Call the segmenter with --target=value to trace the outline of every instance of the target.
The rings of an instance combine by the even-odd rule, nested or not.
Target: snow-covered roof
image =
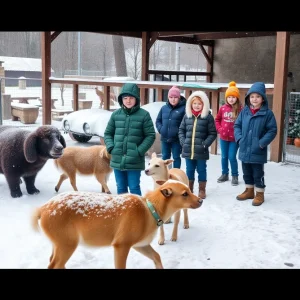
[[[34,58],[16,57],[0,56],[0,61],[3,61],[2,65],[6,71],[25,71],[42,72],[42,62],[41,58]],[[53,69],[50,70],[53,71]]]

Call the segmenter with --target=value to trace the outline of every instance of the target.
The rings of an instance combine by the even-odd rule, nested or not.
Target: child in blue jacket
[[[234,125],[234,133],[236,142],[239,144],[239,155],[238,157],[242,163],[243,177],[246,188],[244,192],[236,197],[239,200],[254,199],[251,205],[258,206],[264,202],[264,193],[266,185],[264,179],[264,164],[267,163],[267,157],[268,145],[275,139],[277,132],[277,126],[275,117],[273,113],[269,108],[265,90],[265,84],[262,82],[255,82],[250,88],[245,97],[245,106],[239,115]],[[256,190],[256,195],[254,195],[254,187]]]
[[[185,114],[186,98],[180,94],[179,87],[173,86],[168,92],[168,99],[166,103],[160,110],[157,117],[156,122],[156,127],[161,136],[162,160],[171,159],[171,152],[174,160],[173,167],[176,168],[181,168],[181,155],[182,149],[179,141],[178,134],[179,127],[183,118]]]

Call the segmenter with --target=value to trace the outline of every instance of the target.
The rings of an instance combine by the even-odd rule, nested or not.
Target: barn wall
[[[41,72],[21,71],[13,71],[5,70],[5,77],[8,78],[17,78],[15,79],[6,79],[5,81],[5,85],[8,86],[18,86],[19,78],[19,77],[32,78],[33,78],[33,80],[31,79],[26,80],[26,86],[31,87],[37,86],[41,86],[41,82],[42,74]],[[35,78],[40,80],[34,80]]]
[[[262,81],[266,83],[274,83],[275,54],[276,48],[276,36],[268,37],[246,38],[217,40],[215,44],[214,71],[214,82],[224,82],[226,83],[232,80],[236,81],[238,83],[252,83],[256,81]],[[292,90],[300,92],[300,35],[291,35],[289,57],[288,71],[293,73],[293,79],[288,78],[288,91]],[[273,97],[269,97],[271,102]]]

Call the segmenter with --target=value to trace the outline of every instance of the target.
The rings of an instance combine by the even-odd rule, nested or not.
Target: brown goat
[[[74,190],[78,191],[76,184],[76,174],[78,173],[82,175],[94,175],[98,181],[102,186],[102,191],[109,194],[111,193],[107,185],[108,180],[112,169],[110,166],[110,160],[111,156],[106,150],[106,146],[100,145],[93,146],[87,147],[70,146],[65,148],[62,156],[54,161],[57,168],[63,171],[57,184],[54,191],[58,192],[63,181],[69,178],[71,184]]]
[[[100,103],[99,108],[104,108],[104,92],[100,90],[96,87],[95,88],[96,94],[97,94],[100,100]],[[117,101],[116,95],[112,92],[110,92],[110,105],[112,106],[116,105]]]

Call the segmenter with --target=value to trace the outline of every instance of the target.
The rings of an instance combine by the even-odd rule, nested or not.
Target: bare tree
[[[136,79],[140,78],[141,70],[141,40],[136,38],[131,38],[126,40],[128,41],[126,51],[128,59],[128,65],[129,71],[132,77]]]
[[[56,74],[58,74],[62,77],[64,77],[67,69],[73,69],[75,64],[74,57],[75,55],[73,50],[74,50],[76,43],[76,38],[74,32],[65,32],[60,34],[57,39],[53,42],[52,53],[53,61],[52,65],[54,69]],[[65,85],[60,85],[61,96],[62,106],[64,106],[64,102],[63,93],[65,89]]]
[[[165,54],[167,50],[167,46],[165,42],[161,41],[156,41],[150,50],[150,65],[152,65],[152,69],[156,69],[159,64],[164,62],[166,56]]]
[[[125,55],[123,38],[122,36],[112,35],[112,37],[114,52],[115,61],[116,71],[117,76],[127,76],[126,60]]]

